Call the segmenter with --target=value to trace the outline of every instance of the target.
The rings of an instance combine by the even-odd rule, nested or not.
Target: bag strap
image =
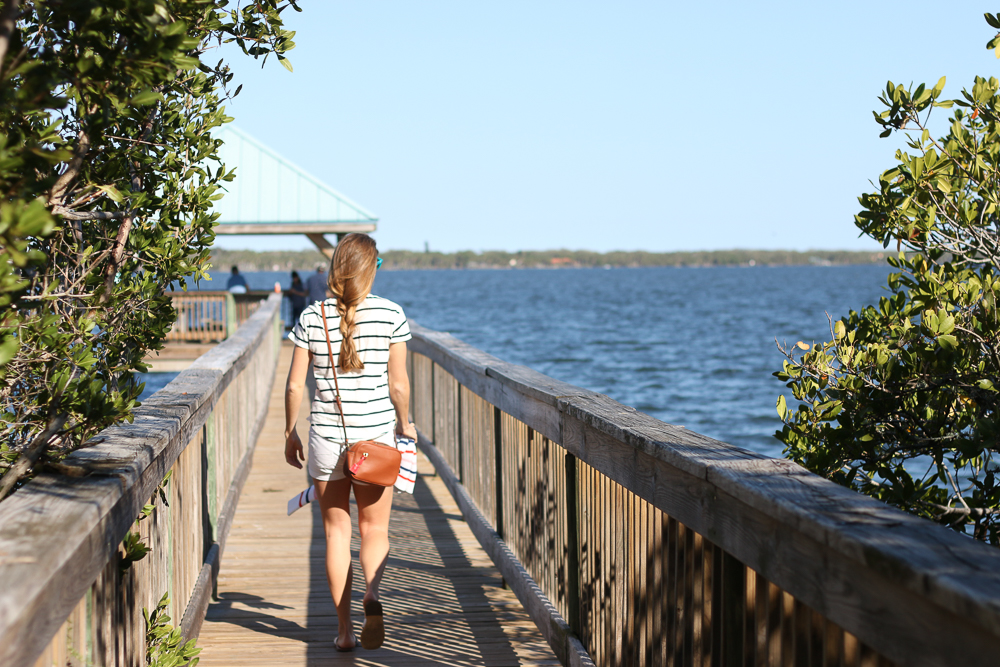
[[[345,447],[349,445],[348,436],[346,428],[346,421],[344,414],[339,388],[339,383],[337,378],[336,365],[332,351],[332,347],[329,335],[327,320],[325,313],[325,302],[321,302],[321,314],[323,323],[323,327],[335,385],[335,402],[341,417],[345,441]]]

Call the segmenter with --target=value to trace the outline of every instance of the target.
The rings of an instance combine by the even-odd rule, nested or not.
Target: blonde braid
[[[341,371],[346,373],[364,370],[364,365],[357,351],[353,337],[356,329],[356,308],[369,295],[375,275],[377,252],[374,241],[368,235],[353,233],[346,236],[338,243],[332,259],[328,282],[331,291],[337,298],[336,310],[340,317],[339,329],[342,336],[338,365]]]
[[[342,338],[339,356],[339,366],[343,372],[351,372],[355,370],[363,370],[364,366],[357,352],[353,338],[355,327],[356,304],[346,304],[343,299],[337,299],[337,311],[340,316],[339,328]]]

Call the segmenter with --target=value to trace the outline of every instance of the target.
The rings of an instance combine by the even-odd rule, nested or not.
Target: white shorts
[[[319,436],[314,429],[310,426],[308,445],[308,471],[311,478],[319,481],[340,480],[346,478],[345,468],[346,450],[342,442],[330,440]],[[370,439],[394,447],[395,443],[394,433],[390,431]]]

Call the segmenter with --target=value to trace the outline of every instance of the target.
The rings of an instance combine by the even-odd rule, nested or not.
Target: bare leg
[[[393,487],[354,484],[355,498],[357,502],[359,529],[361,537],[360,560],[366,583],[365,601],[378,600],[378,589],[386,564],[389,550],[388,529],[393,493]]]
[[[394,488],[355,484],[354,491],[358,507],[359,527],[361,538],[360,559],[366,583],[366,589],[363,601],[365,621],[361,631],[360,642],[363,647],[370,650],[381,647],[384,640],[384,623],[382,606],[378,600],[379,586],[387,561],[389,548],[388,535],[388,528],[393,492]]]
[[[344,648],[355,645],[355,636],[350,611],[353,574],[350,549],[352,529],[349,504],[351,484],[349,479],[324,481],[314,480],[323,517],[327,548],[326,553],[326,571],[331,594],[336,607],[338,619],[338,628],[337,645]]]

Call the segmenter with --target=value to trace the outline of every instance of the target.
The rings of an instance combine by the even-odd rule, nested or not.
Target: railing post
[[[218,537],[217,529],[219,508],[218,489],[218,446],[214,415],[210,415],[205,424],[205,444],[207,464],[206,469],[207,482],[206,486],[207,504],[209,516],[210,543],[216,541]]]
[[[236,310],[235,298],[232,293],[227,293],[225,296],[226,318],[226,327],[225,338],[227,339],[235,333],[238,327],[238,320]]]
[[[409,420],[415,422],[415,395],[414,356],[412,349],[408,348],[407,351],[407,374],[410,392],[409,393],[410,399],[408,409],[408,416]]]
[[[580,600],[579,588],[580,582],[579,525],[577,486],[577,459],[573,454],[566,452],[564,457],[565,463],[565,480],[566,484],[565,493],[567,540],[567,621],[573,634],[579,638],[581,633]]]
[[[430,384],[431,408],[429,422],[429,437],[432,443],[436,446],[439,444],[437,440],[435,431],[436,419],[436,402],[435,371],[434,371],[436,363],[430,360],[429,374],[430,372]]]
[[[726,667],[740,667],[743,663],[745,612],[746,599],[745,592],[746,565],[722,549],[722,654],[722,664]]]
[[[464,442],[462,424],[462,385],[456,380],[455,384],[457,388],[455,401],[456,437],[457,476],[460,483],[464,485],[465,480],[464,469],[464,462],[465,458],[464,451]]]
[[[503,502],[502,427],[502,414],[500,408],[493,406],[494,435],[495,477],[496,531],[501,540],[505,539],[503,527],[504,523]]]

